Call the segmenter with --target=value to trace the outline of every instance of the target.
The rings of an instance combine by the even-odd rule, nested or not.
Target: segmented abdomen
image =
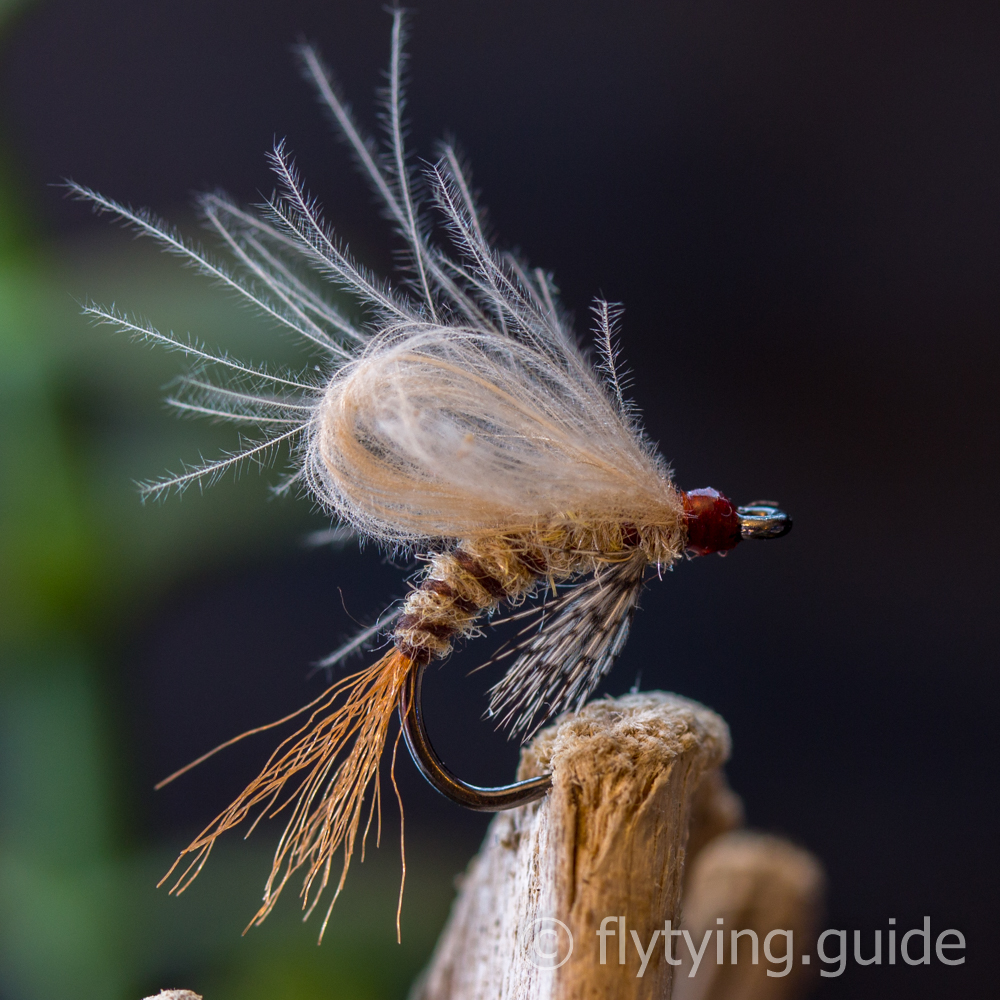
[[[432,555],[425,579],[409,596],[395,628],[394,639],[397,646],[408,658],[416,662],[424,662],[449,654],[454,637],[474,633],[476,619],[485,611],[495,609],[503,599],[515,600],[531,592],[546,566],[535,564],[507,544],[485,544],[467,543],[453,551]]]
[[[670,564],[681,555],[684,534],[680,525],[664,529],[641,530],[631,523],[591,526],[560,526],[528,534],[462,541],[453,551],[432,555],[423,582],[408,596],[394,632],[394,641],[402,653],[417,663],[448,655],[455,637],[472,635],[476,630],[476,620],[485,612],[495,610],[502,601],[517,603],[531,593],[542,579],[555,584],[632,556],[641,549],[650,563]]]

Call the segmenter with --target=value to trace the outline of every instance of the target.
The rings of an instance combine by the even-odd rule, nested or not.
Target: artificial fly
[[[237,263],[235,271],[221,265],[160,221],[73,183],[70,190],[186,259],[309,343],[324,358],[319,377],[279,374],[205,349],[96,304],[85,307],[88,316],[187,355],[195,366],[170,404],[183,411],[252,425],[261,435],[230,454],[143,487],[151,497],[211,480],[288,442],[296,463],[284,487],[299,483],[346,532],[422,557],[426,567],[401,606],[323,661],[329,667],[391,628],[392,648],[374,664],[340,680],[298,713],[262,729],[299,719],[302,724],[274,752],[256,779],[180,856],[189,861],[171,890],[181,892],[198,874],[218,836],[233,827],[279,813],[288,815],[255,924],[264,919],[291,877],[304,870],[302,897],[307,917],[334,878],[337,899],[360,834],[362,846],[380,804],[379,766],[397,710],[401,734],[422,774],[447,797],[477,810],[502,810],[540,798],[550,786],[548,775],[498,788],[478,788],[456,778],[433,751],[419,706],[424,667],[478,632],[483,619],[546,591],[540,626],[527,628],[506,653],[513,662],[491,691],[488,714],[525,740],[556,715],[581,707],[622,650],[650,567],[662,572],[687,554],[726,552],[745,538],[777,538],[791,528],[790,518],[767,501],[739,508],[713,489],[681,492],[624,397],[616,359],[617,309],[602,300],[595,304],[597,367],[579,349],[549,276],[488,243],[468,175],[453,147],[444,144],[439,160],[417,175],[408,163],[403,141],[403,15],[395,10],[384,114],[389,139],[384,150],[363,134],[314,48],[300,49],[303,67],[408,248],[406,289],[380,281],[352,259],[305,190],[283,142],[270,155],[282,191],[253,212],[216,193],[200,199],[205,221]],[[354,297],[363,309],[365,323],[352,322],[307,276],[311,270]],[[452,246],[447,252],[432,241],[426,203],[434,205]],[[333,859],[343,848],[341,873],[333,878]]]

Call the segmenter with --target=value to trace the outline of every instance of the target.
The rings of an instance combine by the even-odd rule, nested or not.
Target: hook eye
[[[418,769],[427,781],[440,793],[457,804],[476,811],[493,812],[510,809],[541,799],[551,787],[551,776],[547,774],[508,785],[495,787],[480,787],[466,783],[452,774],[434,750],[425,728],[421,705],[422,681],[426,664],[414,666],[400,696],[399,713],[404,738],[408,749]]]
[[[750,504],[736,508],[740,519],[741,539],[770,539],[782,537],[792,529],[793,523],[791,516],[778,508],[776,504],[770,501],[755,501]]]

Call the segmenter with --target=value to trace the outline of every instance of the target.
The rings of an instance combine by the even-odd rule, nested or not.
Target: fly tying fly
[[[218,836],[247,820],[284,811],[289,815],[255,923],[267,916],[289,878],[304,868],[302,898],[307,917],[331,881],[334,854],[344,849],[337,890],[343,885],[359,832],[363,842],[380,802],[379,765],[397,710],[401,735],[423,775],[444,795],[472,809],[499,810],[530,802],[546,793],[548,776],[497,788],[479,788],[454,777],[435,752],[425,730],[420,702],[422,672],[502,606],[519,606],[545,588],[554,595],[535,608],[546,616],[507,652],[512,664],[490,692],[489,714],[525,740],[548,720],[585,702],[624,646],[648,569],[668,567],[686,555],[728,551],[744,539],[780,537],[792,521],[770,501],[739,508],[713,489],[680,491],[623,394],[616,362],[617,309],[601,300],[594,307],[597,367],[582,353],[559,306],[551,276],[497,250],[486,240],[467,172],[451,145],[420,177],[410,168],[403,143],[404,16],[395,10],[385,111],[388,142],[382,150],[362,132],[314,49],[301,49],[303,66],[409,250],[407,291],[378,280],[356,262],[324,222],[281,142],[270,157],[282,189],[258,214],[214,193],[200,199],[205,220],[237,264],[231,271],[158,220],[73,183],[70,190],[185,258],[305,340],[324,361],[311,378],[280,374],[212,352],[106,307],[87,305],[89,316],[187,355],[194,365],[183,392],[169,400],[177,409],[257,426],[262,436],[235,452],[144,487],[151,497],[215,478],[288,442],[296,462],[283,488],[300,485],[345,529],[388,547],[424,556],[422,577],[400,607],[323,661],[333,665],[391,625],[393,646],[378,662],[339,680],[299,712],[264,729],[299,718],[301,726],[279,745],[255,780],[180,856],[192,858],[171,891],[182,891],[199,872]],[[357,324],[323,294],[316,272],[359,301],[365,321]],[[438,212],[452,252],[436,245],[423,206],[429,199]]]

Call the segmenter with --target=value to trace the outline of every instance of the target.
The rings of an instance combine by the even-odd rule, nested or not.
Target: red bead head
[[[715,489],[705,488],[682,493],[688,535],[687,549],[699,555],[706,555],[715,552],[725,552],[735,547],[741,540],[741,519],[734,504]]]

